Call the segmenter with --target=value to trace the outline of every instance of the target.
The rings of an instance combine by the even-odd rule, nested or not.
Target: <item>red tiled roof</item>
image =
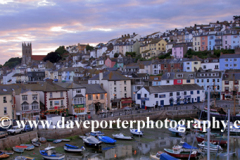
[[[33,60],[39,61],[43,60],[43,58],[47,55],[32,55],[31,58]]]

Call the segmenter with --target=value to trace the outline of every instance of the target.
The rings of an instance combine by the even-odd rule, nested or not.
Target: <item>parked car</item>
[[[8,134],[7,132],[0,132],[0,138],[4,138],[2,137],[6,138]]]
[[[24,131],[26,132],[31,131],[34,129],[29,126],[31,125],[25,125]]]
[[[20,128],[17,126],[13,126],[12,129],[7,130],[7,132],[9,135],[11,134],[15,135],[14,134],[22,133],[24,130],[24,128]]]

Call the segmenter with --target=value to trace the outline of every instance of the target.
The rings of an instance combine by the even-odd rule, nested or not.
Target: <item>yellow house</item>
[[[147,47],[151,50],[155,50],[160,52],[158,53],[165,52],[166,51],[166,47],[167,43],[165,40],[161,39],[154,39],[147,45],[150,47]]]
[[[11,119],[15,118],[14,117],[13,105],[12,90],[10,89],[1,89],[0,92],[0,118],[5,117],[9,117]]]
[[[107,92],[98,84],[82,84],[86,89],[86,110],[92,114],[97,114],[97,113],[107,109]]]
[[[193,39],[193,50],[196,51],[200,51],[201,43],[201,37],[197,35],[198,36],[194,36]]]

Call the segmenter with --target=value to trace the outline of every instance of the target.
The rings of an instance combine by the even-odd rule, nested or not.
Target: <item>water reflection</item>
[[[104,156],[106,160],[108,159],[117,158],[117,159],[120,158],[132,156],[133,152],[133,149],[132,145],[119,145],[115,147],[106,151],[105,150]]]

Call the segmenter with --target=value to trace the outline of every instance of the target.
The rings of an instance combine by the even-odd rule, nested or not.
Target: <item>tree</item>
[[[89,45],[89,43],[86,47],[86,51],[90,50],[91,52],[94,48],[94,47]]]
[[[130,55],[132,57],[136,57],[136,52],[126,52],[126,56]]]
[[[62,59],[61,55],[57,52],[51,52],[49,53],[48,53],[46,57],[44,57],[43,61],[47,62],[46,61],[48,60],[53,63],[55,63]]]
[[[64,49],[66,48],[64,46],[60,46],[54,51],[60,54],[61,57],[64,53],[68,53],[68,51]]]
[[[16,67],[16,66],[21,64],[22,58],[16,57],[12,58],[11,58],[6,62],[5,63],[3,66],[9,67],[10,69]]]
[[[116,59],[119,55],[119,53],[115,53],[114,56]]]

